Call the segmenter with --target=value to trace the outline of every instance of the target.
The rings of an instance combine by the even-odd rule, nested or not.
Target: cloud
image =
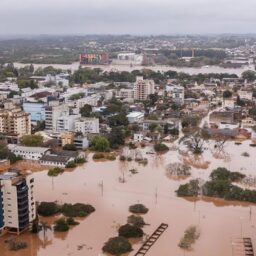
[[[256,17],[254,13],[256,9],[256,0],[247,0],[243,1],[237,0],[131,0],[127,1],[121,0],[37,0],[0,0],[0,34],[13,34],[17,33],[22,34],[58,33],[72,34],[70,33],[95,34],[105,33],[114,34],[128,33],[135,34],[156,34],[187,33],[219,33],[228,32],[242,33],[255,32],[256,22]]]

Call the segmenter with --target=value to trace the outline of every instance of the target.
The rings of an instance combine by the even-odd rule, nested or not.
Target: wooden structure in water
[[[154,232],[146,241],[140,248],[134,256],[142,256],[146,255],[146,254],[150,249],[153,245],[159,238],[164,232],[168,227],[168,224],[166,224],[162,223]]]
[[[256,255],[254,253],[253,246],[251,238],[243,237],[245,238],[240,238],[236,240],[233,244],[234,244],[234,249],[232,249],[232,252],[233,256],[252,256]]]

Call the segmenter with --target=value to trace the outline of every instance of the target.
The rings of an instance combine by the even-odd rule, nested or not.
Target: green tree
[[[92,107],[90,105],[86,104],[81,108],[80,109],[80,113],[82,116],[83,117],[90,117],[90,116],[92,112]]]
[[[232,92],[228,90],[227,90],[223,92],[223,98],[228,98],[232,97]]]
[[[124,145],[125,141],[125,138],[124,133],[121,128],[117,127],[113,127],[109,135],[108,134],[108,138],[111,148],[115,148],[113,149],[120,147],[118,146]]]
[[[95,136],[92,141],[92,148],[96,151],[101,152],[105,152],[109,151],[109,146],[110,146],[109,142],[105,137],[101,136]]]
[[[255,81],[256,77],[256,73],[255,71],[247,70],[249,71],[244,71],[242,74],[242,78],[245,79],[246,79],[250,82],[251,82]]]
[[[33,134],[35,135],[25,135],[21,137],[20,142],[21,144],[25,146],[38,147],[42,146],[43,142],[43,136],[41,135],[37,135]]]

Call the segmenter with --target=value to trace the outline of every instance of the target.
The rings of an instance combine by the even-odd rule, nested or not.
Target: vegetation
[[[199,181],[197,180],[193,180],[189,181],[189,183],[182,185],[181,184],[176,192],[179,197],[196,196],[200,195],[199,194],[199,189],[200,189],[199,185]]]
[[[172,177],[186,177],[191,175],[190,170],[192,169],[189,166],[181,163],[176,162],[174,163],[170,163],[166,168],[166,172],[167,176]]]
[[[75,218],[70,217],[66,219],[67,224],[70,226],[73,226],[81,224],[73,219]]]
[[[77,203],[75,204],[64,204],[61,208],[61,212],[64,216],[69,217],[85,217],[89,215],[90,214],[95,211],[95,208],[92,206],[88,204]]]
[[[164,145],[166,144],[160,143],[158,143],[154,145],[154,148],[156,152],[160,153],[164,153],[168,151],[169,150],[168,146]]]
[[[65,167],[68,168],[75,168],[77,165],[75,161],[69,161],[66,165]]]
[[[145,223],[143,218],[141,216],[135,215],[130,215],[127,220],[127,223],[137,227],[141,228],[147,223]]]
[[[109,146],[110,146],[109,142],[105,137],[99,136],[95,136],[92,141],[92,145],[91,145],[93,150],[100,152],[108,152],[109,150]]]
[[[149,209],[142,204],[136,204],[131,206],[130,205],[129,210],[130,212],[136,214],[145,214],[147,213]]]
[[[193,245],[198,238],[199,238],[200,234],[196,227],[197,226],[191,226],[193,227],[189,227],[185,232],[184,235],[180,241],[179,243],[179,247],[183,249],[191,249],[192,243]]]
[[[63,150],[74,151],[78,150],[77,149],[75,145],[73,144],[67,144],[63,146]]]
[[[119,236],[127,238],[138,238],[143,236],[143,230],[139,227],[134,225],[126,224],[122,226],[121,226],[118,231],[119,235]]]
[[[10,240],[8,244],[9,250],[14,251],[16,251],[27,248],[27,246],[28,246],[26,242],[20,241],[16,241],[13,239],[11,240]]]
[[[227,90],[223,92],[223,98],[231,98],[232,96],[232,92],[228,90]]]
[[[65,232],[69,230],[69,226],[65,218],[62,218],[58,219],[56,222],[55,220],[54,231],[61,232]]]
[[[21,145],[32,147],[39,147],[43,145],[43,137],[41,135],[37,135],[33,134],[35,135],[25,135],[21,137],[20,141]]]
[[[106,156],[102,153],[95,153],[93,156],[94,161],[95,160],[104,159],[105,157]]]
[[[198,196],[201,189],[203,196],[215,197],[220,198],[228,200],[233,200],[249,202],[256,203],[256,190],[243,189],[231,183],[235,182],[239,182],[246,177],[244,174],[237,172],[231,172],[224,168],[218,168],[212,171],[210,176],[211,180],[202,185],[202,187],[200,188],[198,180],[193,180],[186,184],[180,186],[178,190],[176,191],[178,196],[184,197],[189,196]]]
[[[130,252],[132,251],[132,247],[130,243],[127,238],[121,237],[112,237],[114,238],[110,238],[105,244],[102,249],[104,253],[109,253],[113,255],[119,255]]]
[[[54,177],[58,176],[58,175],[63,173],[64,171],[65,170],[59,167],[55,167],[50,169],[49,168],[48,175],[49,176]]]
[[[37,210],[39,215],[45,216],[45,217],[54,215],[60,212],[61,207],[56,203],[54,202],[41,202],[39,205]]]

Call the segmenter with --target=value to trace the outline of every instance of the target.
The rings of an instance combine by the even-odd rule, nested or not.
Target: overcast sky
[[[151,0],[0,0],[0,34],[90,34],[164,34],[187,33],[256,33],[256,0]]]

